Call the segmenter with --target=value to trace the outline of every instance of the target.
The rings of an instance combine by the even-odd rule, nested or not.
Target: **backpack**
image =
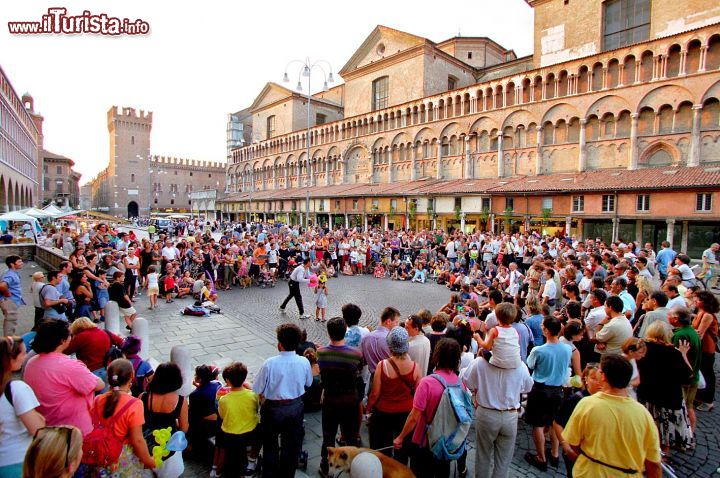
[[[138,397],[142,393],[146,391],[147,385],[149,383],[149,379],[153,372],[151,372],[141,376],[138,376],[138,371],[140,366],[144,360],[135,358],[136,359],[129,359],[133,366],[134,376],[133,381],[131,385],[131,393],[134,397]]]
[[[4,395],[7,400],[12,407],[14,407],[13,398],[11,390],[11,385],[10,385],[14,380],[10,379],[7,383],[4,391]]]
[[[186,306],[181,314],[185,315],[203,317],[209,316],[209,311],[205,307],[199,306]]]
[[[106,333],[110,341],[110,346],[104,357],[104,364],[106,367],[113,361],[120,358],[124,358],[124,355],[120,348],[112,342],[112,337],[109,331],[105,329],[105,333]]]
[[[441,375],[432,373],[431,377],[441,383],[444,389],[435,414],[431,422],[426,429],[429,448],[436,459],[445,461],[458,459],[464,452],[467,444],[467,438],[473,417],[473,409],[470,395],[468,391],[463,389],[460,381],[454,385],[448,385]]]
[[[98,408],[99,401],[96,399],[92,415],[93,425],[93,429],[89,434],[84,437],[83,446],[82,463],[91,466],[95,466],[105,468],[110,467],[118,462],[123,447],[124,437],[119,437],[114,433],[113,428],[114,424],[137,399],[132,398],[118,411],[116,411],[107,421],[105,425],[101,424]]]

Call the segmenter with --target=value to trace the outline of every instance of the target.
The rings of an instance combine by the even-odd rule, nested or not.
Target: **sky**
[[[126,0],[113,2],[97,0],[3,0],[0,30],[0,64],[19,95],[28,92],[34,97],[35,110],[44,116],[44,149],[72,158],[84,184],[107,165],[109,153],[106,111],[113,105],[153,111],[151,154],[210,161],[226,161],[226,115],[249,106],[267,81],[281,82],[288,63],[296,59],[327,60],[336,74],[378,23],[439,42],[454,36],[488,36],[521,57],[532,53],[533,12],[524,0],[447,0],[443,2],[423,0],[364,0],[360,3],[317,0],[307,2],[235,0],[218,0],[211,2]],[[66,7],[69,15],[80,15],[84,11],[133,20],[141,19],[150,24],[150,34],[134,36],[72,35],[10,35],[6,21],[39,21],[50,7]],[[297,82],[297,66],[288,68],[291,89]],[[313,78],[313,91],[322,88],[322,80]]]

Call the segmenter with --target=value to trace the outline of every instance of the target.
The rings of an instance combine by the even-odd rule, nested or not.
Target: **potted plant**
[[[416,212],[417,207],[417,203],[416,200],[410,200],[408,204],[408,215],[410,220],[414,220]]]
[[[547,223],[552,214],[552,210],[549,208],[543,208],[542,211],[542,226],[545,226]]]
[[[456,206],[454,210],[455,214],[455,219],[459,221],[461,217],[462,212],[460,206]]]
[[[503,218],[505,222],[505,226],[507,231],[509,231],[510,227],[510,223],[512,218],[513,213],[513,209],[509,207],[507,208],[506,208],[503,214]]]

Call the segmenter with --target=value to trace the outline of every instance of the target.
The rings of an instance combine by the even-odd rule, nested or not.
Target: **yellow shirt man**
[[[609,478],[624,476],[642,478],[644,461],[661,462],[658,431],[651,415],[643,406],[631,398],[599,392],[594,395],[584,398],[579,402],[563,432],[563,437],[571,446],[578,447],[582,450],[573,468],[573,477]],[[637,470],[634,474],[623,474],[616,469],[591,461],[588,456],[600,462],[629,470]]]
[[[218,412],[223,421],[221,427],[224,432],[230,434],[239,435],[250,432],[256,428],[259,422],[259,417],[258,413],[259,405],[259,400],[258,395],[251,390],[243,388],[242,390],[232,391],[220,398],[219,401]]]

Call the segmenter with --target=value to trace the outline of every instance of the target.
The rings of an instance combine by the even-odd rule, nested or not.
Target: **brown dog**
[[[247,288],[252,286],[252,278],[250,277],[241,277],[240,280],[240,287],[243,289]]]
[[[365,448],[361,448],[350,446],[328,448],[329,476],[336,477],[342,472],[349,475],[352,461],[359,454],[365,452],[371,453],[378,457],[382,465],[383,478],[414,478],[415,476],[407,466],[401,464],[397,461],[379,452]]]

